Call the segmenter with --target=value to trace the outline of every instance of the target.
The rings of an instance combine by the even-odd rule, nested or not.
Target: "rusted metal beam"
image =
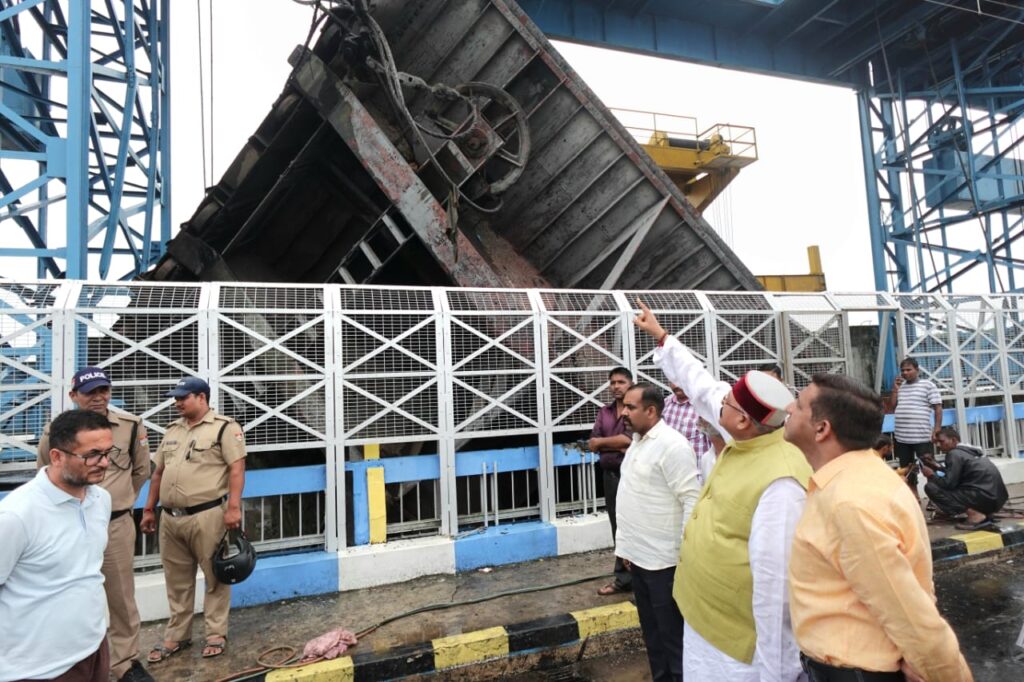
[[[401,214],[440,264],[459,285],[486,287],[515,286],[512,282],[500,277],[470,241],[456,228],[453,239],[448,231],[449,219],[447,212],[434,197],[352,91],[311,51],[298,46],[289,59],[293,70],[293,81],[297,88],[339,135],[389,200]]]

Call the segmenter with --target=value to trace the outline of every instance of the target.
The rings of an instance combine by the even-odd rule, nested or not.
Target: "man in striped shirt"
[[[685,392],[677,385],[670,382],[669,386],[672,393],[664,401],[664,407],[661,418],[666,424],[684,436],[690,443],[696,457],[696,463],[701,485],[706,480],[714,463],[715,454],[711,447],[711,441],[700,427],[700,418]]]
[[[901,376],[896,379],[893,387],[892,398],[895,403],[895,445],[894,450],[901,468],[907,467],[914,463],[916,456],[933,453],[933,440],[942,425],[942,401],[938,390],[932,381],[919,378],[919,365],[916,359],[909,357],[901,361],[900,368]],[[916,471],[911,471],[907,477],[907,483],[916,493],[917,479]]]

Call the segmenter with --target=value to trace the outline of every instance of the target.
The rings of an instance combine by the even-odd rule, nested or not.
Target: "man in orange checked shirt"
[[[801,449],[814,471],[809,484],[805,508],[795,532],[789,566],[792,625],[804,668],[812,682],[864,681],[971,682],[972,675],[959,649],[957,638],[936,607],[929,536],[918,501],[906,485],[871,448],[881,429],[883,417],[882,398],[855,380],[838,374],[817,374],[789,407],[784,438]]]

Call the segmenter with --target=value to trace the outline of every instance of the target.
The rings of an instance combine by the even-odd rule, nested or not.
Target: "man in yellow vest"
[[[798,650],[789,622],[787,572],[792,535],[803,509],[811,470],[801,452],[783,439],[782,427],[792,395],[779,380],[753,369],[732,386],[717,379],[673,336],[664,330],[646,305],[638,301],[641,312],[633,322],[657,342],[654,359],[669,380],[683,388],[701,417],[718,427],[726,443],[717,460],[684,531],[672,594],[685,620],[684,633],[683,672],[687,682],[728,680],[732,682],[791,682],[802,677]]]
[[[813,682],[821,680],[969,682],[973,677],[960,651],[956,635],[937,610],[932,575],[931,545],[917,497],[871,448],[883,422],[882,398],[858,382],[840,374],[818,374],[789,408],[784,437],[802,450],[814,471],[809,485],[807,504],[794,536],[790,569],[792,624],[807,673]]]

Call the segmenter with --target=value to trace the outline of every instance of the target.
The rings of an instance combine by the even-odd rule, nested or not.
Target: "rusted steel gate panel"
[[[755,279],[512,0],[381,0],[368,10],[364,0],[353,0],[324,15],[313,47],[297,47],[290,60],[294,70],[272,109],[219,182],[210,191],[148,278],[475,286],[586,288],[759,289]]]

